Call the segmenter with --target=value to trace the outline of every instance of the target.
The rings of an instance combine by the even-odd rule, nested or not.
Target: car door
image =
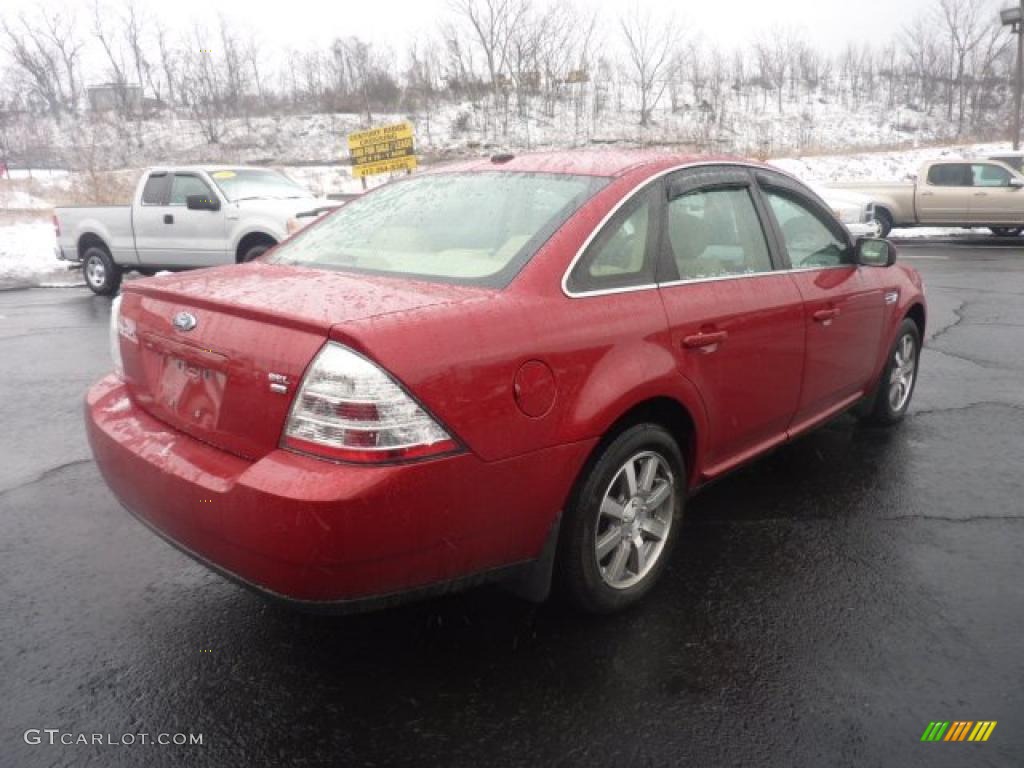
[[[146,180],[141,194],[132,211],[132,225],[135,247],[139,262],[144,265],[160,264],[166,244],[166,230],[167,226],[164,222],[169,199],[172,174],[166,171],[152,171]]]
[[[967,224],[972,222],[973,176],[970,164],[961,162],[931,164],[924,180],[918,180],[915,205],[919,224]]]
[[[879,356],[886,304],[892,300],[880,275],[888,271],[862,267],[854,263],[854,248],[848,234],[811,193],[789,178],[766,171],[758,171],[758,183],[771,217],[771,226],[803,301],[806,344],[800,398],[790,431],[797,431],[848,406],[860,396],[871,382]]]
[[[158,246],[150,250],[146,261],[139,260],[151,266],[186,267],[201,267],[229,263],[226,235],[226,219],[222,201],[220,210],[188,210],[186,203],[188,196],[197,195],[220,200],[218,195],[197,172],[175,172],[172,176],[167,204],[159,209],[159,222],[152,222],[154,243]]]
[[[973,196],[971,215],[971,223],[980,224],[1009,224],[1019,226],[1024,225],[1024,194],[1021,194],[1021,187],[1012,185],[1011,180],[1017,178],[1009,170],[996,163],[983,163],[972,163]]]
[[[686,169],[667,178],[659,264],[659,290],[669,322],[671,342],[680,372],[698,388],[705,403],[710,430],[706,474],[712,476],[782,440],[798,405],[805,343],[802,297],[789,274],[780,270],[765,233],[766,212],[756,196],[752,176],[746,168],[731,166]]]

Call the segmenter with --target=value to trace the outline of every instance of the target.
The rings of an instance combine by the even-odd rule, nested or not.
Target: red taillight
[[[295,397],[282,439],[284,447],[328,458],[361,463],[415,459],[452,452],[458,448],[457,442],[381,368],[344,346],[329,341],[320,351],[307,372]]]
[[[60,238],[61,232],[60,223],[58,217],[54,214],[52,218],[56,237]]]

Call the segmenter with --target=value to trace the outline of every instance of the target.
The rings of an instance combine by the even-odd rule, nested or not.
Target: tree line
[[[1007,123],[1014,69],[1012,37],[999,23],[995,0],[937,0],[906,27],[885,32],[885,42],[851,42],[839,51],[823,52],[805,33],[778,27],[749,44],[727,48],[707,41],[681,19],[646,6],[613,20],[560,0],[451,0],[436,29],[426,30],[400,53],[358,36],[339,36],[327,47],[280,51],[280,62],[274,64],[252,30],[225,15],[185,29],[171,29],[136,0],[92,0],[92,4],[63,9],[0,13],[0,129],[18,116],[72,118],[87,109],[86,85],[99,81],[111,84],[124,131],[153,111],[170,109],[194,117],[209,144],[220,142],[228,118],[308,112],[356,112],[371,122],[375,113],[413,114],[428,134],[440,108],[450,103],[465,106],[453,128],[473,128],[499,143],[514,128],[537,120],[562,121],[581,139],[593,136],[612,113],[648,127],[667,112],[690,114],[691,135],[679,138],[700,144],[725,144],[736,123],[750,116],[800,111],[815,100],[857,109],[868,102],[890,112],[905,108],[944,120],[952,136],[980,135]],[[95,64],[85,72],[86,53]]]

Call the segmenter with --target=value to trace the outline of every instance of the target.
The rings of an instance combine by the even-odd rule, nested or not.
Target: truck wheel
[[[261,242],[250,247],[241,255],[241,263],[246,263],[254,260],[263,254],[273,246],[273,243]]]
[[[885,208],[880,208],[875,210],[875,218],[879,225],[880,230],[879,235],[882,239],[888,237],[893,228],[893,219],[890,213]]]
[[[87,286],[96,294],[108,296],[116,294],[120,286],[122,278],[122,270],[114,263],[112,258],[106,250],[97,246],[92,246],[87,249],[83,255],[83,272]]]
[[[1001,237],[1012,237],[1019,236],[1024,229],[1021,227],[991,227],[990,230],[994,235]]]

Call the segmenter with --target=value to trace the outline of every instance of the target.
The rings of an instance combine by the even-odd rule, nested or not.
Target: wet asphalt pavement
[[[847,416],[704,491],[693,500],[666,579],[644,604],[626,614],[601,618],[576,616],[556,604],[532,607],[491,587],[371,615],[346,618],[307,616],[271,605],[198,566],[131,519],[108,492],[89,456],[80,411],[84,388],[109,368],[106,333],[109,302],[80,289],[0,291],[0,766],[468,766],[1024,766],[1024,248],[956,246],[907,245],[902,254],[925,274],[931,308],[923,366],[910,417],[894,430],[866,429]],[[202,746],[53,745],[25,743],[25,730],[50,728],[73,734],[202,733]],[[931,720],[998,720],[989,742],[921,744],[920,736]]]

